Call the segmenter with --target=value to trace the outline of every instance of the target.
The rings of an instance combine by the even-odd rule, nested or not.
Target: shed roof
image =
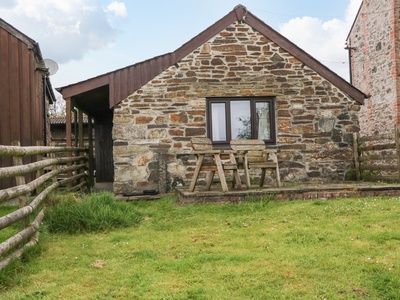
[[[76,100],[85,95],[86,104],[83,104],[84,110],[89,111],[91,106],[92,108],[95,100],[99,106],[99,98],[92,95],[92,93],[99,93],[101,88],[109,94],[104,95],[101,105],[104,109],[106,104],[111,108],[143,86],[145,84],[168,68],[176,63],[217,34],[236,21],[244,22],[259,32],[298,59],[359,103],[363,104],[366,95],[300,48],[266,24],[250,12],[242,5],[238,5],[231,12],[173,52],[159,56],[92,78],[73,84],[56,89],[63,94],[64,98],[73,98]],[[96,109],[101,109],[98,105]]]

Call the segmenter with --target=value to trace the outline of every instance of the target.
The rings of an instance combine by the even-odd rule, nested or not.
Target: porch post
[[[78,113],[78,146],[80,147],[84,147],[84,142],[83,125],[83,113],[79,108]]]
[[[94,152],[93,133],[93,121],[91,116],[88,116],[88,134],[89,142],[88,140],[89,146],[89,179],[91,187],[94,187]]]
[[[68,147],[72,147],[72,130],[71,125],[72,121],[71,112],[72,107],[71,102],[71,98],[67,98],[65,99],[66,103],[66,146]]]

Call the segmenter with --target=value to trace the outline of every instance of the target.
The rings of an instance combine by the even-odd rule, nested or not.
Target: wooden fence
[[[355,171],[357,180],[380,181],[400,181],[400,128],[397,124],[393,134],[387,134],[361,137],[357,134],[354,134],[354,142],[353,140],[354,149]]]
[[[3,236],[4,241],[0,240],[0,270],[7,266],[12,259],[21,256],[25,249],[34,244],[38,241],[38,232],[39,226],[44,216],[44,203],[50,193],[62,186],[67,188],[72,191],[85,188],[90,190],[93,185],[93,170],[88,149],[84,148],[64,147],[50,147],[34,146],[30,147],[8,146],[4,146],[0,145],[0,157],[12,157],[13,166],[0,168],[0,179],[11,178],[15,178],[16,185],[12,187],[0,190],[0,204],[11,201],[19,203],[19,208],[12,212],[4,216],[0,216],[0,236]],[[22,230],[13,235],[11,234],[2,235],[1,231],[6,229],[15,223],[20,223]],[[24,164],[24,157],[32,156],[35,162]],[[26,178],[35,178],[27,183]],[[14,232],[10,228],[9,232]]]

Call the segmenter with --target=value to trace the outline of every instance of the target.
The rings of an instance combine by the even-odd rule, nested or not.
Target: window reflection
[[[232,139],[251,139],[251,122],[250,115],[251,117],[250,108],[250,101],[231,101],[231,133]]]
[[[229,144],[232,139],[258,139],[263,140],[268,144],[276,144],[276,138],[274,97],[266,97],[264,98],[208,98],[207,110],[209,125],[208,129],[210,138],[219,145]]]

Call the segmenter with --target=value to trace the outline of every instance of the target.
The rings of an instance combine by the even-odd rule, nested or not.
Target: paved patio
[[[400,183],[388,184],[379,182],[375,183],[371,182],[344,182],[340,183],[302,183],[297,185],[285,186],[278,188],[274,187],[259,189],[257,187],[247,190],[235,190],[224,192],[216,189],[208,191],[200,190],[189,192],[187,188],[183,187],[178,189],[179,200],[183,203],[205,203],[209,202],[222,203],[235,203],[252,200],[263,197],[270,197],[276,201],[299,200],[322,199],[332,199],[342,197],[356,197],[379,196],[400,196]]]
[[[303,183],[287,185],[284,184],[282,188],[272,187],[268,187],[261,189],[255,186],[250,189],[232,190],[225,192],[216,186],[209,191],[205,191],[204,187],[200,187],[193,192],[189,192],[187,186],[177,188],[177,193],[181,203],[237,203],[262,198],[268,198],[278,201],[303,200],[320,199],[333,199],[341,197],[361,197],[384,196],[400,196],[400,183],[364,182],[353,182],[329,183]],[[120,200],[130,201],[139,200],[154,200],[159,199],[163,195],[147,195],[135,196],[118,196]],[[103,182],[101,183],[96,183],[93,191],[96,192],[106,191],[113,192],[113,182]]]

